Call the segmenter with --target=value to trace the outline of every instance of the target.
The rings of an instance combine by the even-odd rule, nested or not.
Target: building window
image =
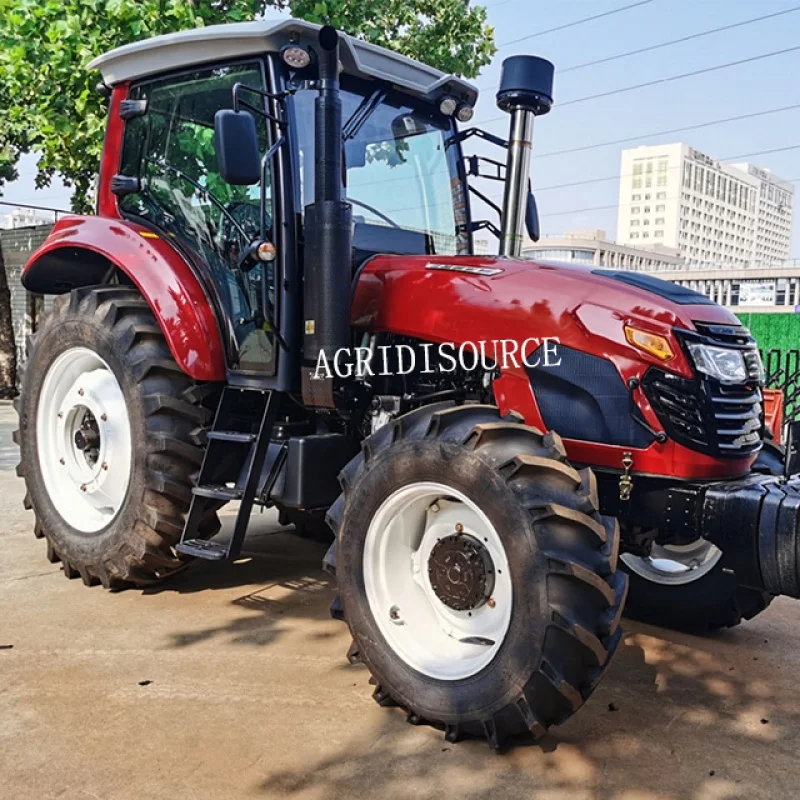
[[[630,238],[633,239],[638,239],[639,237],[639,233],[637,232],[633,232],[630,234]]]
[[[634,194],[633,196],[632,194],[631,200],[635,202],[636,201],[640,201],[641,199],[641,195],[639,194]]]
[[[655,210],[657,213],[660,212],[664,212],[665,210],[665,205],[661,204],[655,206]]]
[[[648,232],[644,232],[642,235],[643,240],[644,239],[649,238],[649,234]]]
[[[662,160],[658,162],[657,173],[657,186],[661,187],[667,185],[667,160]]]
[[[639,206],[635,206],[631,208],[631,214],[637,214],[640,212],[640,208]]]
[[[644,206],[643,211],[645,213],[650,213],[650,206]]]
[[[661,225],[665,224],[665,218],[661,217],[657,217],[654,221],[656,225]]]
[[[654,233],[654,237],[657,238],[663,238],[664,233],[663,230],[656,230]]]
[[[658,192],[656,195],[656,199],[666,199],[666,192]]]
[[[631,226],[632,227],[639,226],[640,222],[637,218],[636,220],[631,220],[630,224]]]

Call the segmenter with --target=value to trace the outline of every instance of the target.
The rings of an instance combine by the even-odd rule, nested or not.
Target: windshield
[[[367,237],[369,230],[379,227],[409,232],[407,237],[386,236],[387,250],[402,240],[401,251],[445,255],[468,254],[467,215],[464,184],[459,176],[456,147],[447,147],[454,132],[450,122],[430,106],[411,106],[406,98],[390,94],[368,112],[376,85],[343,77],[341,95],[346,133],[345,150],[347,199],[352,203],[355,226],[354,245],[367,238],[380,243],[380,237]],[[299,174],[298,201],[301,208],[314,201],[314,102],[318,92],[305,89],[294,95]]]

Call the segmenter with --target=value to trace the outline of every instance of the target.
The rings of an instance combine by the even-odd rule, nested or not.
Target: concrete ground
[[[781,599],[757,620],[710,639],[680,635],[631,623],[608,677],[585,707],[538,744],[521,745],[500,757],[478,740],[449,745],[437,730],[409,726],[399,709],[381,709],[373,702],[365,668],[348,666],[344,656],[350,640],[344,626],[328,619],[330,587],[319,567],[324,548],[279,532],[272,515],[255,516],[245,558],[234,565],[200,564],[158,589],[113,594],[64,579],[59,566],[46,562],[43,542],[33,539],[31,514],[22,510],[23,485],[14,475],[13,411],[2,405],[0,412],[0,627],[0,798],[75,799],[309,798],[414,797],[655,800],[800,797],[800,705],[797,700],[800,604]]]

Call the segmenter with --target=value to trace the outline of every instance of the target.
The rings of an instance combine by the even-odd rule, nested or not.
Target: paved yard
[[[198,565],[159,589],[113,594],[64,579],[59,566],[46,562],[43,542],[33,539],[31,513],[22,511],[22,482],[14,475],[13,411],[2,405],[0,417],[0,647],[0,682],[0,797],[12,799],[165,798],[172,800],[254,797],[325,798],[399,797],[581,800],[592,798],[638,800],[800,797],[799,603],[780,600],[758,620],[707,640],[632,624],[607,679],[581,713],[538,744],[522,745],[501,757],[480,741],[450,745],[433,729],[406,725],[402,711],[381,709],[373,703],[365,669],[346,665],[347,629],[328,619],[329,585],[319,566],[324,548],[280,532],[272,515],[255,516],[245,558],[235,565]]]

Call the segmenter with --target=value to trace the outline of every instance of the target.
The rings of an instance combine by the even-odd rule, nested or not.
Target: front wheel
[[[382,705],[401,705],[414,723],[424,721],[443,728],[450,742],[464,735],[484,735],[495,748],[509,736],[526,733],[542,735],[550,725],[564,721],[584,703],[604,673],[621,637],[619,623],[627,582],[616,570],[618,530],[615,520],[599,517],[593,474],[569,467],[560,438],[502,418],[494,406],[439,406],[421,409],[387,425],[366,441],[362,452],[342,472],[344,493],[329,512],[336,533],[335,567],[342,608],[354,640],[350,655],[367,663],[376,684],[375,699]]]
[[[713,544],[703,539],[698,539],[687,545],[654,545],[648,557],[624,552],[620,558],[620,566],[629,574],[630,590],[625,613],[630,618],[658,626],[694,632],[703,632],[734,626],[759,614],[769,606],[773,596],[765,592],[740,585],[735,575],[723,566],[722,551]]]

